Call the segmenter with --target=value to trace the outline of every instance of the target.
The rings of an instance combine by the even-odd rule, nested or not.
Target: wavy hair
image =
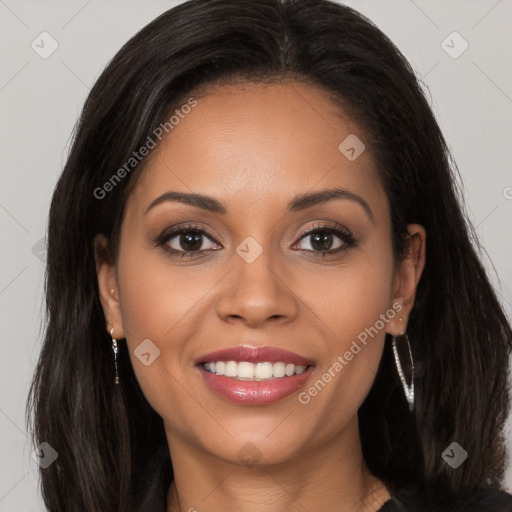
[[[36,445],[46,440],[59,453],[56,461],[41,473],[41,493],[49,511],[136,511],[148,482],[147,470],[152,456],[160,450],[166,453],[163,470],[168,484],[173,476],[162,419],[147,402],[135,377],[125,342],[120,340],[120,386],[114,386],[111,343],[99,297],[95,264],[94,238],[101,233],[109,240],[108,256],[115,262],[125,203],[147,160],[143,160],[101,200],[96,193],[184,99],[209,84],[295,80],[321,87],[332,100],[364,129],[391,206],[392,244],[397,257],[404,248],[407,223],[421,223],[427,231],[426,263],[408,326],[416,370],[416,407],[412,414],[408,411],[387,343],[373,387],[359,411],[362,449],[368,468],[392,489],[412,483],[457,497],[490,486],[499,486],[505,469],[505,447],[502,432],[509,405],[508,363],[512,347],[512,332],[479,258],[478,241],[464,211],[457,168],[429,105],[423,86],[402,53],[372,22],[351,8],[326,0],[190,0],[162,14],[130,39],[108,64],[90,92],[74,132],[72,146],[52,198],[47,237],[48,249],[45,279],[46,323],[43,344],[27,402],[27,421]],[[454,472],[440,456],[451,441],[457,441],[471,456]]]

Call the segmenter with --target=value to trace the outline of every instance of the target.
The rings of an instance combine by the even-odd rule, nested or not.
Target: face
[[[148,401],[164,420],[171,452],[184,445],[203,454],[238,463],[250,458],[270,463],[283,462],[336,442],[349,432],[357,432],[357,411],[371,388],[380,360],[386,332],[399,333],[405,326],[421,271],[424,234],[419,226],[408,227],[420,240],[411,257],[394,260],[391,243],[390,207],[369,148],[359,153],[366,135],[331,103],[324,91],[294,82],[288,84],[228,86],[207,91],[156,148],[127,203],[121,231],[117,263],[98,262],[98,277],[105,315],[117,338],[126,338],[135,374]],[[186,194],[208,196],[201,199]]]

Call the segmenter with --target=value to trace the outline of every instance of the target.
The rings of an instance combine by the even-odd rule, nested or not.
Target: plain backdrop
[[[0,149],[1,174],[0,191],[1,260],[0,277],[1,351],[0,356],[0,512],[31,512],[44,510],[38,489],[36,465],[33,461],[24,421],[26,395],[40,348],[43,321],[42,290],[44,271],[44,236],[51,195],[66,158],[72,129],[91,86],[122,44],[156,16],[180,2],[119,0],[0,0]],[[429,90],[432,106],[457,161],[464,183],[466,208],[486,251],[483,258],[509,317],[512,312],[512,251],[510,223],[512,211],[512,137],[511,0],[480,0],[356,0],[345,2],[368,16],[399,46]],[[57,44],[56,50],[46,58],[32,48],[45,37],[45,52]],[[512,492],[512,473],[509,469],[506,486]]]

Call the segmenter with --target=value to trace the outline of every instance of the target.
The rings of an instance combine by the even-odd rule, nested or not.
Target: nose
[[[291,322],[296,318],[298,310],[298,299],[294,293],[290,273],[283,268],[272,255],[270,249],[264,249],[262,253],[253,261],[249,263],[242,258],[234,254],[234,267],[228,274],[221,290],[221,294],[217,304],[218,315],[224,322],[243,322],[246,326],[254,328],[262,326],[266,323],[286,323]]]

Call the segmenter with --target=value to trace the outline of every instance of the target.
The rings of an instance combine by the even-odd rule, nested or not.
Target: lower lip
[[[229,377],[216,375],[209,372],[199,365],[199,370],[205,381],[211,388],[224,398],[232,402],[245,405],[263,405],[276,402],[292,394],[302,387],[313,372],[315,366],[309,366],[303,373],[288,377],[276,378],[258,381],[247,381]]]

